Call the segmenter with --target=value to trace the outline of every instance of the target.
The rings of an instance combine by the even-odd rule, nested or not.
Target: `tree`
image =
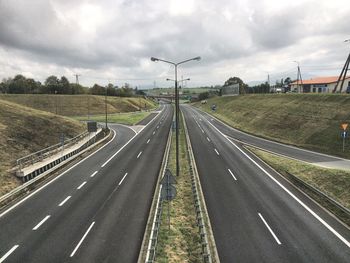
[[[61,89],[59,78],[58,80],[57,76],[52,75],[48,77],[45,82],[46,89],[46,93],[55,94],[55,93],[62,94],[62,87]]]
[[[9,87],[9,93],[18,94],[28,93],[27,92],[26,78],[23,75],[19,74],[14,77],[14,79],[10,82]]]
[[[9,93],[9,86],[12,81],[12,78],[4,78],[0,84],[0,93]]]
[[[60,90],[62,93],[63,94],[73,94],[72,92],[72,88],[68,80],[65,76],[62,76],[60,80],[59,81]]]
[[[202,92],[204,93],[200,93],[198,97],[199,100],[205,100],[209,98],[209,92]]]
[[[105,95],[105,88],[97,84],[94,84],[92,88],[89,90],[91,94],[96,95]]]
[[[243,82],[239,77],[231,77],[226,81],[225,82],[223,86],[226,87],[224,86],[229,86],[235,84],[239,84],[239,92],[240,94],[244,94],[248,92],[248,85]]]

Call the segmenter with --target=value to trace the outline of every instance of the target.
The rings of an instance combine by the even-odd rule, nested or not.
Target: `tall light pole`
[[[177,63],[157,58],[153,57],[151,57],[151,61],[155,62],[159,61],[167,63],[173,65],[175,68],[175,111],[176,139],[176,176],[179,176],[179,101],[178,90],[177,71],[177,67],[181,64],[192,61],[198,61],[202,58],[198,56],[193,58],[182,61]]]

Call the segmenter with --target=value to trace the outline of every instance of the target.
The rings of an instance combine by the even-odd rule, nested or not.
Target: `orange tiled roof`
[[[338,80],[339,76],[332,76],[328,77],[317,77],[312,79],[306,80],[302,80],[303,84],[325,84],[336,83]],[[297,81],[295,81],[290,84],[294,85],[292,84],[298,84]],[[299,79],[299,84],[301,84],[301,82]],[[350,77],[345,78],[348,79],[350,78]]]

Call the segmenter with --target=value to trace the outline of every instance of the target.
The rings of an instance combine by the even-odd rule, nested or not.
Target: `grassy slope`
[[[108,123],[119,123],[127,125],[134,125],[145,118],[150,114],[150,112],[146,112],[142,111],[142,112],[121,113],[108,114]],[[90,117],[90,120],[100,122],[105,122],[105,115],[95,115]],[[87,116],[82,116],[78,117],[73,117],[74,119],[81,120],[87,120]]]
[[[209,112],[212,104],[217,104],[217,111],[214,115],[232,126],[242,130],[256,135],[313,150],[343,157],[350,158],[350,150],[349,145],[343,154],[342,151],[342,140],[340,136],[340,123],[345,122],[350,123],[350,96],[345,95],[329,94],[322,95],[316,94],[264,94],[260,95],[251,95],[232,97],[218,97],[208,100],[208,103],[204,105],[197,103],[195,105]]]
[[[283,174],[286,172],[292,174],[325,193],[349,209],[350,209],[350,172],[341,170],[321,168],[313,165],[304,163],[299,161],[293,160],[262,151],[251,147],[247,147],[262,159],[278,171]],[[313,197],[325,207],[332,210],[332,207],[327,205],[324,201],[311,194]],[[350,219],[342,214],[338,214],[349,226],[350,224]],[[339,211],[332,211],[337,214]]]
[[[46,112],[40,111],[19,105],[11,102],[5,101],[0,99],[0,164],[0,196],[21,183],[14,176],[7,172],[12,166],[16,159],[51,145],[58,143],[60,134],[64,133],[67,139],[81,133],[85,129],[85,125],[68,118],[59,116]]]
[[[90,115],[103,114],[105,111],[105,96],[83,95],[55,95],[37,94],[33,95],[29,94],[1,94],[0,99],[1,99],[13,102],[22,105],[40,110],[56,113],[56,109],[59,115],[69,116],[88,115],[88,106],[89,104]],[[109,113],[130,112],[139,110],[139,104],[141,104],[142,109],[150,109],[155,107],[155,103],[153,101],[142,99],[134,98],[107,97],[107,109]]]

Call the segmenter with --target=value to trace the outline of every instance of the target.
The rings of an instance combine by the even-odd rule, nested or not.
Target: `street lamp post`
[[[157,58],[153,57],[151,57],[151,61],[155,62],[159,61],[167,63],[173,65],[175,69],[175,112],[176,138],[176,176],[179,176],[179,103],[178,88],[177,73],[177,69],[178,65],[183,64],[190,61],[194,61],[196,60],[198,61],[202,58],[198,56],[198,57],[193,58],[182,61],[177,63]]]

